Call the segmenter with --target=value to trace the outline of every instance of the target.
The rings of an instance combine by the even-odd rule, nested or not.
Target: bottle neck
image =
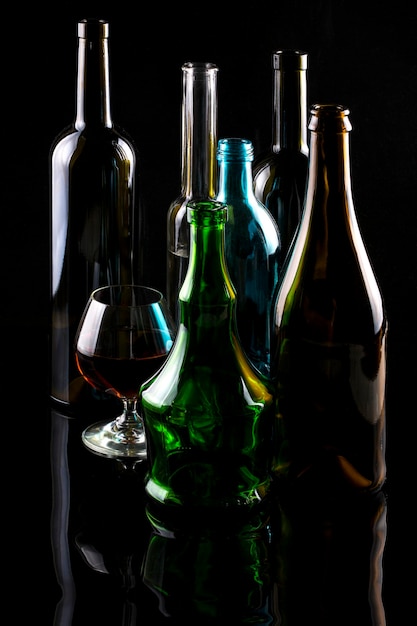
[[[277,152],[283,149],[300,152],[308,155],[307,132],[307,54],[293,51],[274,54],[273,130],[273,151]]]
[[[76,115],[75,128],[80,131],[87,126],[100,126],[111,128],[112,124],[110,104],[109,69],[108,28],[108,23],[100,20],[84,20],[78,23],[78,63],[77,70]]]
[[[217,200],[223,202],[227,202],[227,198],[238,197],[249,200],[255,198],[253,188],[252,162],[253,160],[253,145],[249,140],[237,138],[221,139],[218,144],[217,154],[217,158],[219,166],[218,171],[219,178]]]
[[[190,225],[190,253],[188,270],[180,292],[181,318],[184,313],[187,305],[196,305],[197,309],[216,306],[230,308],[234,306],[235,298],[235,292],[228,273],[225,255],[225,226],[227,219],[227,206],[219,202],[191,202],[187,207],[187,214]],[[219,324],[219,319],[210,318],[215,314],[212,309],[212,315],[202,317],[203,325]]]
[[[182,124],[182,195],[187,198],[193,198],[194,200],[215,198],[216,190],[216,161],[215,156],[217,144],[217,66],[209,63],[188,63],[183,65]]]
[[[310,165],[306,205],[307,210],[314,206],[320,206],[324,216],[335,205],[342,205],[346,212],[354,214],[351,185],[349,132],[352,128],[348,117],[349,111],[335,105],[321,106],[319,105],[312,109],[312,116],[309,127],[311,131],[310,144]]]

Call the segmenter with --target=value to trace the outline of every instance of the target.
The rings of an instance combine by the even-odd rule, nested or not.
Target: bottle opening
[[[78,38],[85,39],[92,39],[109,38],[109,22],[105,20],[93,18],[88,18],[82,20],[78,22],[77,29]]]
[[[312,131],[321,132],[328,130],[332,132],[348,132],[353,129],[349,119],[350,110],[343,105],[335,103],[328,103],[326,104],[314,104],[310,110],[311,115],[308,128]]]
[[[302,50],[282,49],[284,50],[279,50],[273,53],[273,67],[275,70],[288,71],[292,71],[307,70],[308,66],[308,54]]]
[[[227,222],[228,216],[228,210],[227,205],[216,201],[198,201],[196,202],[189,202],[187,205],[187,219],[189,223],[191,223],[202,226],[208,226]]]
[[[227,161],[231,160],[236,161],[253,161],[254,157],[254,150],[252,142],[250,140],[242,138],[223,138],[218,141],[217,154],[217,161]]]

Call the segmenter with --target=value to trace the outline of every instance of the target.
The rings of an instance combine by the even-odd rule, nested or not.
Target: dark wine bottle
[[[179,318],[178,301],[179,293],[187,271],[189,258],[189,227],[186,208],[188,202],[214,199],[216,193],[217,175],[216,155],[217,139],[217,78],[218,68],[214,63],[196,62],[187,62],[182,67],[182,112],[181,189],[180,194],[169,206],[167,216],[167,265],[166,288],[167,299],[171,314],[177,323]]]
[[[280,264],[283,264],[302,215],[308,169],[307,118],[307,80],[308,54],[297,50],[281,50],[273,53],[273,116],[272,147],[266,153],[256,156],[253,167],[254,191],[256,196],[271,212],[278,226],[281,238]]]
[[[109,23],[103,20],[87,19],[78,23],[78,55],[75,121],[56,137],[51,147],[49,161],[50,191],[50,270],[51,276],[50,393],[52,399],[61,405],[61,410],[108,397],[95,391],[85,382],[76,366],[73,342],[76,330],[90,293],[96,288],[108,284],[137,283],[142,281],[143,230],[144,226],[138,183],[138,154],[135,144],[125,131],[113,123],[110,102],[109,49]],[[115,400],[107,399],[106,405],[114,404]]]
[[[273,468],[275,476],[287,484],[310,480],[314,490],[349,488],[365,492],[378,490],[384,483],[386,474],[385,451],[385,400],[387,319],[383,301],[359,228],[352,195],[349,144],[350,112],[341,105],[313,105],[309,128],[311,132],[309,177],[304,213],[277,296],[275,307],[273,375],[276,382],[277,410]]]
[[[188,204],[188,218],[190,222],[190,257],[188,269],[179,297],[180,317],[178,332],[166,362],[155,376],[142,386],[140,393],[145,422],[149,469],[145,485],[146,492],[152,500],[165,508],[164,515],[174,511],[217,511],[224,515],[238,511],[254,512],[266,502],[270,484],[270,447],[272,427],[273,397],[267,385],[245,355],[238,338],[235,313],[236,295],[227,268],[224,246],[224,233],[227,216],[227,206],[218,202],[208,201]]]
[[[278,282],[279,271],[280,238],[276,223],[268,210],[254,195],[252,175],[253,147],[251,140],[237,138],[225,138],[218,142],[217,157],[219,168],[219,176],[217,200],[227,204],[229,213],[225,231],[225,245],[227,265],[237,296],[236,316],[240,341],[253,365],[265,376],[270,377],[270,343],[272,300],[275,288]]]

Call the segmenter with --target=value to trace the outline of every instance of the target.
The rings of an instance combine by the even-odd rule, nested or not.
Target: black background
[[[4,481],[10,488],[12,527],[36,500],[46,502],[45,511],[34,516],[42,525],[41,538],[47,537],[49,509],[48,426],[44,408],[49,282],[48,152],[55,135],[73,119],[75,107],[76,24],[79,19],[94,16],[110,20],[110,58],[113,119],[131,134],[139,148],[143,196],[148,226],[147,253],[149,283],[165,291],[165,245],[167,208],[180,191],[180,148],[181,64],[186,61],[211,61],[219,65],[218,84],[219,137],[236,136],[252,139],[257,154],[268,147],[271,140],[272,106],[272,52],[281,48],[298,48],[309,52],[308,102],[338,102],[350,108],[352,125],[351,142],[353,192],[359,224],[385,301],[389,322],[387,406],[389,522],[388,543],[396,546],[384,571],[387,584],[394,589],[401,556],[415,541],[405,498],[415,483],[415,420],[417,263],[416,258],[417,167],[416,142],[417,63],[416,58],[417,11],[415,3],[403,0],[394,3],[329,1],[262,1],[243,3],[177,3],[163,4],[119,3],[119,7],[99,13],[86,4],[62,2],[45,10],[9,8],[2,26],[2,107],[1,262],[4,402],[17,407],[5,413],[8,429],[3,428],[3,442],[15,439],[8,449],[25,461],[22,467],[32,469],[30,475]],[[401,594],[398,617],[406,610],[406,594]],[[29,565],[33,576],[37,568],[38,549]],[[37,535],[31,532],[27,543],[37,542]],[[406,621],[396,617],[392,626]]]

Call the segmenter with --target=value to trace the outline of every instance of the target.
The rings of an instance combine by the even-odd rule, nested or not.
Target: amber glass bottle
[[[274,337],[276,342],[273,364],[277,398],[277,414],[275,422],[275,455],[273,465],[275,476],[292,482],[310,480],[314,489],[347,487],[362,491],[375,491],[383,485],[386,473],[385,456],[385,396],[387,319],[381,294],[359,228],[352,195],[349,146],[350,123],[348,110],[341,105],[314,105],[311,111],[310,167],[305,209],[277,297],[275,307]]]

